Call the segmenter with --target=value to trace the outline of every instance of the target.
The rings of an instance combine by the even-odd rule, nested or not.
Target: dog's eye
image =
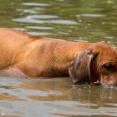
[[[103,66],[105,70],[110,71],[116,71],[116,66],[110,63],[106,64],[103,65]]]

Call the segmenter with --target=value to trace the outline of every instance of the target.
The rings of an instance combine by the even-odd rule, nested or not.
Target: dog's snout
[[[117,88],[117,78],[112,78],[114,79],[106,80],[101,81],[102,86],[103,85],[114,86],[116,86]]]
[[[117,82],[112,80],[107,83],[109,86],[117,86]]]

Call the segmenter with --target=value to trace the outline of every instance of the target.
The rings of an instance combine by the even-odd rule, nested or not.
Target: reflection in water
[[[1,112],[5,114],[6,115],[13,115],[25,117],[38,117],[39,114],[42,117],[48,116],[49,117],[70,117],[74,116],[85,117],[92,116],[90,115],[97,117],[102,115],[106,117],[106,115],[111,116],[109,117],[116,116],[117,114],[117,103],[116,105],[117,99],[116,100],[117,94],[117,90],[116,89],[108,88],[104,88],[100,86],[98,86],[80,85],[76,86],[72,84],[70,79],[66,78],[45,79],[29,79],[1,78],[0,99],[0,108]],[[9,86],[8,82],[9,82],[11,86]]]
[[[22,5],[29,6],[39,6],[37,7],[41,6],[39,7],[45,7],[50,5],[45,3],[41,3],[37,2],[39,3],[33,2],[35,3],[31,2],[24,2],[26,3],[22,3]]]
[[[108,41],[111,43],[117,44],[116,40],[117,34],[117,24],[116,17],[117,5],[117,1],[113,0],[100,0],[102,1],[96,0],[92,1],[88,0],[42,0],[28,0],[28,2],[23,0],[11,0],[13,1],[5,0],[0,0],[0,13],[2,17],[0,19],[0,27],[11,27],[28,32],[32,35],[44,35],[51,37],[62,38],[66,38],[71,40],[80,41]],[[117,117],[117,89],[111,88],[106,88],[99,86],[80,85],[76,86],[72,84],[71,80],[69,78],[41,79],[28,79],[8,78],[0,77],[0,117]]]
[[[87,17],[96,18],[105,17],[105,15],[99,14],[82,14],[79,16]]]

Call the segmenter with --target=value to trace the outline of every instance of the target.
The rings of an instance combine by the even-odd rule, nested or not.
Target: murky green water
[[[39,35],[58,38],[67,39],[78,41],[91,41],[91,42],[104,40],[117,45],[117,39],[116,41],[117,33],[117,0],[10,0],[0,0],[0,27],[11,27],[28,32],[30,34],[35,35]],[[104,88],[100,86],[87,86],[89,85],[74,86],[71,82],[69,78],[44,79],[24,79],[12,78],[0,77],[0,117],[117,117],[117,89],[109,88]]]

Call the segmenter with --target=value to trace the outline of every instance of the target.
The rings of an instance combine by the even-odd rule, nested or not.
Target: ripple
[[[28,34],[38,36],[44,36],[53,35],[51,33],[45,32],[34,32],[30,31],[32,32],[28,32]]]
[[[58,18],[58,16],[50,15],[30,15],[32,16],[27,16],[27,18],[32,19],[51,19]]]
[[[72,25],[79,24],[77,22],[69,20],[50,20],[46,22],[49,22],[47,23],[60,24],[68,25]]]
[[[36,13],[40,12],[34,9],[17,9],[16,11],[23,13],[34,14],[38,14]],[[43,10],[43,8],[38,8],[38,10]]]
[[[86,17],[90,17],[95,18],[105,17],[107,15],[101,14],[81,14],[80,16]]]
[[[23,18],[12,19],[12,21],[15,21],[15,22],[23,22],[23,23],[41,23],[42,24],[42,23],[63,24],[63,25],[76,25],[76,24],[80,24],[74,21],[71,21],[71,20],[61,20],[61,19],[55,19],[54,21],[53,19],[50,20],[48,20],[48,18],[57,18],[57,16],[50,16],[48,15],[48,16],[47,15],[41,15],[42,17],[39,17],[40,15],[27,16]],[[40,20],[37,19],[36,18],[40,18]],[[43,20],[45,18],[45,20]],[[47,17],[46,17],[47,16]],[[35,19],[34,18],[35,18]]]
[[[17,22],[30,23],[41,23],[41,24],[45,22],[46,21],[40,20],[32,19],[25,17],[26,18],[21,18],[13,19],[11,20]]]
[[[51,27],[41,26],[26,26],[26,28],[31,29],[44,30],[51,30],[55,28]]]
[[[33,2],[24,2],[26,3],[22,3],[22,5],[27,6],[38,6],[43,7],[48,6],[50,5],[45,3],[41,3],[37,2],[39,3]]]
[[[115,38],[112,36],[105,36],[106,39],[110,39],[110,40]]]
[[[81,104],[82,103],[76,102],[68,101],[70,102],[64,101],[58,101],[60,102],[55,101],[54,103],[48,102],[50,103],[45,103],[45,105],[51,107],[56,108],[56,111],[51,112],[54,114],[55,113],[61,114],[60,113],[64,115],[69,115],[76,116],[80,115],[78,116],[90,116],[95,115],[93,116],[100,115],[105,115],[116,116],[117,112],[117,109],[112,107],[109,108],[108,106],[108,108],[104,107],[100,107],[97,109],[98,108],[94,109],[96,108],[90,108],[90,104],[88,104],[88,108],[89,107],[88,109],[86,104],[86,106]]]
[[[5,87],[10,86],[15,86],[20,84],[21,83],[20,79],[15,78],[17,79],[13,78],[10,77],[9,79],[6,77],[0,77],[0,88],[4,87],[2,86],[7,86]]]

